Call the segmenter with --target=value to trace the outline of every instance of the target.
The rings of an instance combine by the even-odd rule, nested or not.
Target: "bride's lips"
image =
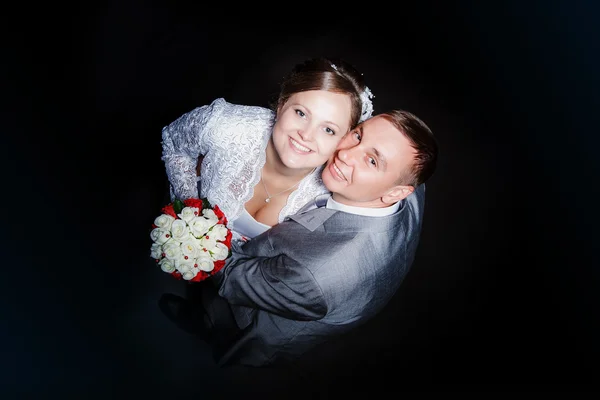
[[[296,152],[300,154],[308,154],[312,152],[313,151],[309,148],[301,144],[297,141],[290,137],[289,139],[290,147]]]
[[[346,178],[342,172],[336,165],[335,160],[330,163],[329,168],[330,173],[335,180],[343,182],[347,182]]]

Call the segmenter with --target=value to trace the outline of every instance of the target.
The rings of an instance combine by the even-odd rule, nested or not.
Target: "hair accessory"
[[[362,106],[361,116],[359,120],[359,123],[364,121],[372,116],[373,110],[373,104],[371,99],[375,97],[367,86],[365,86],[365,89],[360,95]],[[339,71],[335,64],[331,63],[331,66],[334,70]],[[363,75],[361,72],[361,76]]]
[[[371,99],[375,97],[367,86],[365,86],[365,89],[360,96],[362,104],[362,111],[361,116],[359,120],[359,123],[364,121],[372,116],[373,110],[373,104]]]

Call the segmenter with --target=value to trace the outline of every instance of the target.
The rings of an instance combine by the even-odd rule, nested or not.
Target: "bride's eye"
[[[306,114],[301,110],[297,109],[295,111],[297,114],[298,115],[303,118],[304,118]]]

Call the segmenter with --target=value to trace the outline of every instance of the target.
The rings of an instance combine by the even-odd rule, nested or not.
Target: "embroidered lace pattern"
[[[274,121],[274,113],[267,108],[232,104],[219,97],[210,104],[199,107],[183,115],[162,130],[163,160],[165,164],[167,176],[170,182],[171,198],[207,197],[210,202],[219,206],[228,218],[229,224],[239,217],[245,204],[253,196],[253,189],[260,180],[260,171],[265,163],[266,149]],[[303,179],[295,190],[289,195],[287,203],[282,209],[279,215],[279,222],[283,221],[286,216],[294,214],[305,204],[317,195],[327,192],[320,177],[322,166]],[[198,184],[196,174],[196,165],[199,155],[204,155],[199,186],[202,193],[198,194]]]

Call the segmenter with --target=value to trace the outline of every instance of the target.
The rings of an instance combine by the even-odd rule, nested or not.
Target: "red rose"
[[[190,207],[194,207],[199,209],[200,210],[204,209],[203,208],[203,203],[201,199],[190,198],[185,200],[184,201],[185,206]]]
[[[225,260],[219,260],[214,262],[214,268],[212,272],[213,275],[217,272],[221,270],[224,266],[225,264]]]
[[[168,205],[162,208],[161,211],[164,215],[165,214],[169,215],[177,219],[178,217],[175,212],[173,206],[172,202],[171,204]]]
[[[219,219],[218,223],[226,226],[227,224],[227,220],[224,213],[223,212],[216,204],[213,208],[213,210]]]
[[[180,280],[182,279],[182,274],[178,271],[176,270],[171,273],[172,276],[177,279]]]
[[[193,278],[189,281],[195,282],[199,282],[204,280],[210,276],[204,271],[199,271],[194,278]]]
[[[226,245],[229,248],[231,248],[232,233],[230,229],[229,231],[228,229],[227,234],[225,239],[222,243]]]

